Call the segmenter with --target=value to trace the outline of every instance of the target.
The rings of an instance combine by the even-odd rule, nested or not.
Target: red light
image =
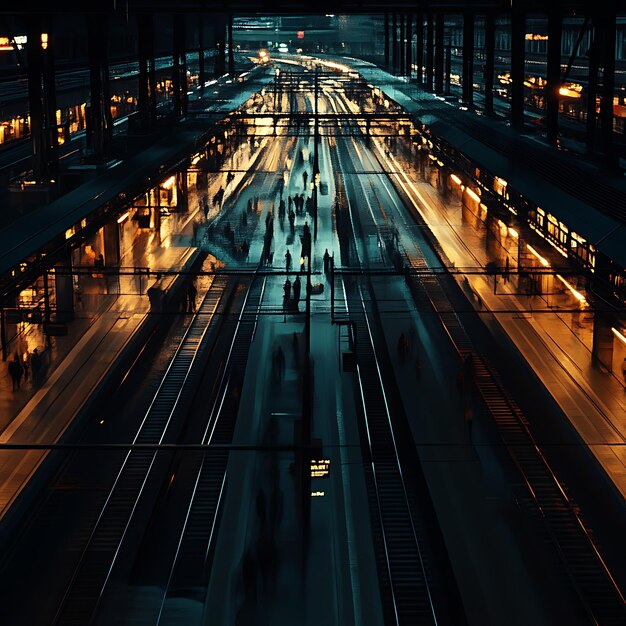
[[[303,39],[305,34],[305,32],[301,30],[302,31],[297,31],[297,38],[299,39]]]

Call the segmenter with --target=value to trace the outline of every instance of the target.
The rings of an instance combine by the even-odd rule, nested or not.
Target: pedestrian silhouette
[[[301,289],[301,285],[300,276],[298,275],[297,274],[296,278],[293,283],[293,293],[294,307],[297,308],[299,302]]]
[[[285,255],[286,265],[286,271],[290,273],[292,260],[291,254],[289,250],[288,249]]]
[[[9,363],[8,368],[9,372],[12,382],[12,390],[15,391],[19,389],[23,372],[23,369],[18,357],[17,352]]]

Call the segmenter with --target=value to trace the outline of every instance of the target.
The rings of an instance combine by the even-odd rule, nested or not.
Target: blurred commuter
[[[8,369],[12,382],[12,390],[14,391],[19,390],[23,373],[23,367],[16,352],[13,358],[8,365]]]
[[[292,257],[290,252],[288,248],[287,251],[285,255],[286,265],[286,271],[289,272],[291,271]]]
[[[299,302],[301,290],[301,284],[300,277],[301,276],[297,275],[293,283],[293,293],[294,307],[297,308]]]
[[[41,357],[39,353],[37,348],[35,348],[32,355],[30,359],[31,363],[32,376],[32,380],[33,384],[37,384],[39,381],[42,368],[42,364]]]

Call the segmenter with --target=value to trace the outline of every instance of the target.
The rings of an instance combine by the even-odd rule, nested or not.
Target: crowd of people
[[[37,348],[31,353],[27,351],[21,356],[16,351],[8,364],[8,371],[12,384],[12,389],[14,392],[20,390],[22,383],[30,380],[35,387],[41,383],[43,374],[43,364],[42,357]]]

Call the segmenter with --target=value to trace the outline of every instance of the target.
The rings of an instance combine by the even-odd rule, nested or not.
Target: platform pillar
[[[548,44],[547,67],[546,98],[547,108],[546,117],[547,137],[549,144],[556,145],[558,141],[559,90],[561,86],[561,49],[562,27],[562,17],[557,7],[550,10],[548,17]]]
[[[235,74],[234,50],[233,31],[233,15],[229,13],[228,20],[228,44],[229,48],[228,61],[228,72],[230,79],[234,78]]]
[[[485,63],[484,78],[485,100],[485,112],[489,114],[493,114],[494,77],[495,61],[495,15],[490,12],[485,15]]]
[[[462,93],[463,101],[469,106],[473,106],[473,88],[474,66],[474,15],[470,13],[465,13],[463,24],[463,47],[462,70]]]
[[[204,40],[204,14],[200,13],[197,17],[198,23],[198,52],[199,74],[199,86],[201,94],[204,90],[204,86],[206,81],[205,57]]]
[[[188,195],[187,172],[186,170],[176,172],[177,205],[177,209],[181,211],[186,211],[188,208]]]
[[[226,43],[225,26],[224,16],[216,15],[214,19],[214,36],[217,53],[215,60],[214,71],[216,79],[225,74],[226,70],[225,43]]]
[[[592,354],[593,359],[601,364],[609,370],[612,371],[613,354],[615,337],[611,329],[612,325],[610,320],[603,313],[596,312],[594,316],[593,331]]]
[[[433,41],[434,37],[433,28],[433,14],[429,12],[427,16],[426,35],[426,82],[425,86],[427,90],[432,91],[433,87],[433,81],[434,65],[433,61],[434,57],[434,45]]]
[[[48,173],[54,174],[58,167],[58,126],[56,114],[57,109],[56,96],[56,88],[54,58],[54,51],[55,39],[52,30],[52,19],[45,19],[43,25],[48,37],[46,49],[43,52],[43,73],[44,99],[46,114],[46,142],[48,151],[47,158]]]
[[[390,26],[389,21],[389,14],[385,11],[384,18],[384,63],[385,69],[389,69],[390,57],[390,43],[389,30]]]
[[[56,321],[61,323],[71,321],[74,317],[74,294],[72,272],[71,254],[67,253],[64,257],[56,266],[55,279],[56,315]]]
[[[172,77],[173,99],[173,112],[175,118],[179,118],[187,112],[187,88],[186,65],[185,40],[185,19],[183,14],[174,16],[173,35],[173,60]]]
[[[150,103],[149,91],[150,93],[148,67],[150,55],[150,41],[149,32],[152,27],[150,16],[140,13],[137,17],[138,39],[138,61],[139,65],[138,86],[138,112],[141,130],[146,131],[151,126]]]
[[[106,24],[102,15],[88,17],[88,49],[90,68],[90,86],[89,127],[87,131],[87,143],[96,158],[103,158],[108,154],[112,137],[112,121],[110,107],[110,99],[108,63],[106,48]]]
[[[398,37],[397,18],[397,14],[394,12],[392,15],[392,32],[391,42],[392,62],[392,72],[394,75],[397,73],[398,63]]]
[[[405,69],[405,73],[409,80],[412,76],[413,70],[412,66],[413,62],[412,57],[412,50],[413,46],[412,42],[413,38],[412,29],[412,14],[406,14],[406,46]]]
[[[518,129],[523,128],[524,122],[524,91],[525,71],[524,67],[525,59],[525,30],[526,18],[524,13],[520,10],[514,8],[511,15],[511,115],[511,122],[514,127]]]
[[[597,115],[597,107],[596,103],[598,88],[599,50],[597,20],[594,18],[591,23],[590,29],[591,33],[591,40],[588,52],[589,63],[588,68],[586,113],[586,150],[588,155],[592,155],[595,150]]]
[[[120,263],[121,254],[120,253],[120,226],[116,221],[105,223],[103,229],[104,255],[103,253],[105,264],[108,266],[118,266]]]
[[[41,45],[41,21],[38,16],[34,16],[28,21],[27,38],[27,49],[28,55],[27,74],[29,98],[30,132],[31,140],[33,177],[35,181],[44,181],[48,175],[48,164],[47,145],[45,131],[45,115],[43,103],[42,77],[43,65],[43,53]]]
[[[423,52],[424,44],[423,39],[424,35],[423,20],[423,12],[418,11],[415,22],[415,34],[416,38],[415,59],[418,86],[423,84]]]
[[[602,90],[600,110],[602,150],[604,157],[604,163],[607,169],[613,170],[617,169],[618,162],[614,144],[614,116],[616,33],[616,12],[613,4],[613,9],[607,8],[605,13],[601,18],[599,30],[602,34],[602,61],[603,71]]]
[[[444,91],[444,23],[445,17],[443,13],[439,12],[436,16],[435,37],[435,59],[434,63],[435,67],[434,74],[435,93],[440,94]]]
[[[404,77],[405,71],[406,52],[405,45],[406,47],[405,30],[405,17],[403,13],[400,13],[399,18],[399,74]]]

